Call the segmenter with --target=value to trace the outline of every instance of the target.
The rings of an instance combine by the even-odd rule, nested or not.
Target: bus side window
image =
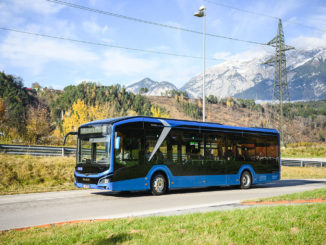
[[[225,156],[226,160],[234,160],[235,156],[233,141],[233,140],[228,137],[226,139],[226,149]]]
[[[141,154],[143,146],[143,130],[131,127],[118,126],[116,130],[116,139],[120,139],[120,143],[119,147],[115,147],[115,169],[119,169],[119,168],[137,165],[141,164],[143,161],[143,155]]]
[[[264,138],[260,137],[258,137],[256,143],[256,159],[259,160],[264,160],[266,157],[266,146]]]

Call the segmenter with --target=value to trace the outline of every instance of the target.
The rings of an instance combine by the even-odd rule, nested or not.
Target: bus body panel
[[[112,129],[110,151],[110,164],[109,169],[101,173],[91,174],[82,174],[75,170],[75,178],[78,180],[85,178],[90,179],[91,184],[75,182],[76,187],[102,189],[113,191],[133,191],[150,190],[150,182],[153,175],[158,172],[162,172],[166,175],[169,189],[215,186],[236,185],[240,185],[240,178],[243,171],[249,171],[252,176],[252,184],[271,182],[280,179],[280,140],[279,133],[273,129],[249,128],[229,126],[217,124],[169,119],[164,119],[141,117],[132,117],[128,118],[122,118],[106,120],[90,123],[81,126],[103,125],[107,122],[112,122]],[[210,174],[211,168],[209,164],[215,164],[212,159],[212,163],[203,163],[207,161],[205,152],[205,160],[192,160],[193,169],[188,169],[179,165],[155,164],[151,166],[147,164],[143,165],[127,166],[122,169],[117,167],[115,161],[115,140],[117,128],[131,123],[142,123],[143,137],[146,142],[146,133],[151,131],[146,131],[145,123],[159,126],[155,128],[158,132],[168,125],[172,130],[175,129],[184,132],[188,132],[192,131],[200,135],[205,138],[205,145],[207,135],[215,133],[233,137],[253,137],[277,137],[278,151],[278,167],[274,167],[276,163],[275,158],[266,158],[256,159],[253,163],[243,162],[238,159],[231,159],[219,160],[222,170],[215,170]],[[105,184],[98,181],[105,177],[112,177],[113,181]],[[132,174],[128,180],[128,171]],[[200,163],[204,164],[202,170]],[[165,125],[159,125],[164,121]],[[267,157],[267,148],[265,148],[266,155]],[[121,176],[115,179],[114,176]],[[95,183],[97,179],[98,183]]]
[[[163,172],[167,176],[169,185],[169,189],[194,188],[202,187],[217,186],[239,185],[239,180],[243,171],[249,171],[253,178],[253,184],[265,183],[281,179],[279,173],[255,174],[255,173],[251,165],[243,165],[239,170],[237,174],[219,175],[207,175],[185,176],[173,176],[170,170],[167,166],[163,165],[154,165],[148,173],[146,177],[142,178],[138,178],[107,183],[108,184],[87,184],[75,183],[76,187],[83,188],[87,187],[88,188],[107,190],[114,191],[141,191],[150,190],[151,179],[153,175],[159,172]],[[89,175],[84,177],[90,177]]]

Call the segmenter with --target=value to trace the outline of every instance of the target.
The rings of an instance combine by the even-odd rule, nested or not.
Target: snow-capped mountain
[[[157,82],[152,80],[149,78],[145,78],[145,79],[130,85],[126,87],[127,91],[131,92],[135,94],[139,93],[141,89],[145,89],[145,87],[148,91],[147,92],[143,92],[144,95],[156,96],[165,95],[165,92],[171,90],[178,90],[176,86],[171,83],[165,81],[161,82]]]
[[[210,68],[206,70],[206,96],[212,94],[220,98],[231,96],[243,98],[247,98],[267,100],[271,100],[274,84],[274,67],[262,64],[271,57],[267,55],[247,60],[230,60]],[[326,49],[315,49],[311,50],[297,50],[288,52],[287,57],[288,83],[290,96],[291,100],[303,100],[326,99]],[[202,75],[198,75],[192,79],[181,88],[182,91],[186,91],[191,97],[200,97],[202,93]]]

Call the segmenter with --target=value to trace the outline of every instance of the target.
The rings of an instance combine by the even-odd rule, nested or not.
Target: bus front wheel
[[[251,175],[248,171],[244,171],[241,176],[240,183],[241,190],[242,189],[248,189],[250,188],[252,183],[252,179]]]
[[[161,195],[166,193],[167,191],[167,181],[164,175],[160,173],[153,175],[151,182],[151,191],[153,195]]]

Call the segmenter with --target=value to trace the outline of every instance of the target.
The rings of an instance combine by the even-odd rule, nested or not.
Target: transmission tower
[[[283,135],[284,137],[283,130],[283,101],[287,100],[290,101],[290,97],[289,95],[287,78],[286,61],[286,56],[284,52],[295,48],[285,44],[284,35],[282,24],[282,20],[279,18],[277,35],[270,41],[266,44],[275,47],[275,56],[266,61],[265,64],[269,64],[275,66],[273,95],[272,99],[274,104],[278,100],[280,108],[279,126],[281,133],[281,141],[283,144]]]

